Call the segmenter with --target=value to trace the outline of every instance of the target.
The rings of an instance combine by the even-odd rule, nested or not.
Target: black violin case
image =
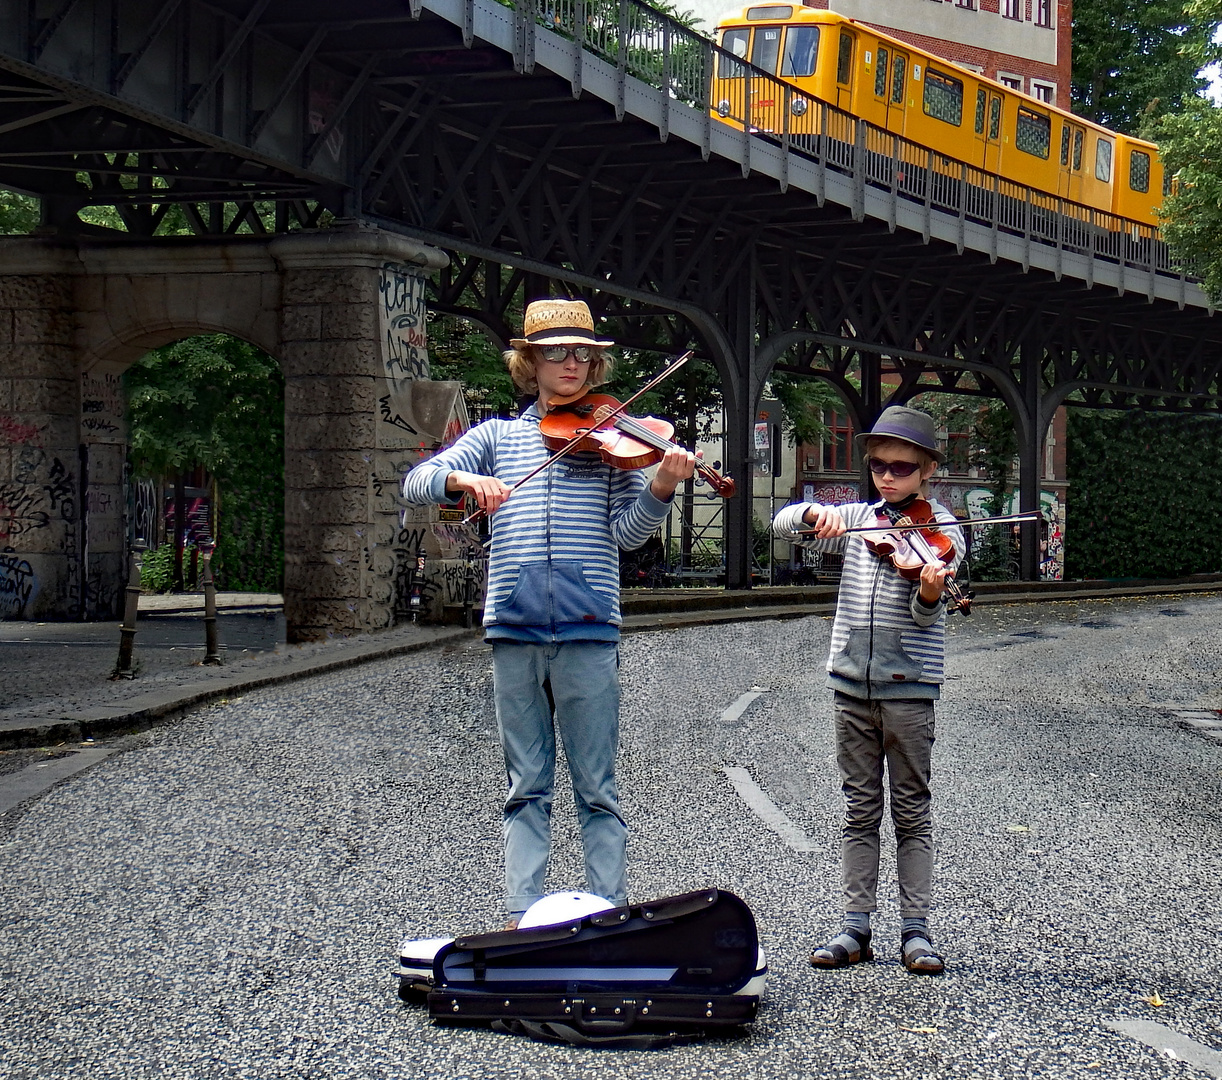
[[[600,912],[557,925],[463,937],[441,948],[435,956],[427,1001],[430,1017],[444,1024],[494,1024],[498,1029],[592,1045],[634,1045],[620,1036],[664,1031],[672,1035],[740,1025],[754,1020],[762,992],[765,971],[753,916],[742,899],[723,890],[706,890]]]

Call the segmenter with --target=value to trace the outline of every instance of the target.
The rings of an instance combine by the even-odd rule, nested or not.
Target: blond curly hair
[[[538,387],[535,375],[536,364],[544,362],[534,346],[522,349],[512,348],[505,351],[503,356],[514,384],[524,393],[537,393]],[[594,387],[604,384],[610,377],[613,364],[613,358],[607,349],[590,346],[591,356],[587,376],[587,385]]]

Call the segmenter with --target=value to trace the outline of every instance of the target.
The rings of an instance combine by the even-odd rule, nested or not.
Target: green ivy
[[[1066,511],[1066,576],[1070,578],[1160,578],[1222,572],[1222,477],[1216,466],[1222,459],[1222,417],[1131,412],[1118,414],[1070,410],[1067,443],[1069,488]]]

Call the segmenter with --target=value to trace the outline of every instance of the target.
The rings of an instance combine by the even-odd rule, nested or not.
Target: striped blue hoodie
[[[591,453],[564,457],[522,486],[492,515],[488,579],[483,622],[488,640],[512,640],[539,643],[585,640],[618,641],[620,623],[618,547],[629,551],[642,545],[666,518],[671,506],[652,495],[643,472],[613,469]],[[448,502],[445,481],[451,470],[494,476],[510,487],[550,456],[539,433],[539,415],[533,403],[517,420],[491,419],[471,429],[449,448],[415,466],[404,479],[403,494],[408,503]]]
[[[940,600],[931,607],[919,598],[919,583],[903,578],[890,562],[869,551],[860,533],[823,540],[798,534],[807,527],[801,519],[812,503],[799,503],[782,508],[773,519],[774,534],[824,552],[843,552],[844,560],[827,666],[829,687],[858,699],[937,699],[944,676],[945,603]],[[875,525],[880,502],[837,505],[847,527]],[[956,525],[942,530],[953,540],[957,554],[951,567],[957,567],[966,549],[962,533]],[[950,524],[957,519],[936,501],[929,500],[936,520]]]

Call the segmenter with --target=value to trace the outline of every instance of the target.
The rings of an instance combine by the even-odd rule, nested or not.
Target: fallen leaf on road
[[[1153,992],[1152,995],[1143,999],[1150,1005],[1154,1007],[1159,1007],[1163,1006],[1167,1003],[1161,998],[1157,992]]]
[[[908,1027],[901,1025],[899,1025],[900,1030],[914,1033],[925,1034],[932,1034],[936,1033],[938,1029],[935,1027]]]
[[[1019,833],[1025,833],[1030,831],[1029,827],[1021,824],[1010,824],[1005,827],[1008,832]]]

